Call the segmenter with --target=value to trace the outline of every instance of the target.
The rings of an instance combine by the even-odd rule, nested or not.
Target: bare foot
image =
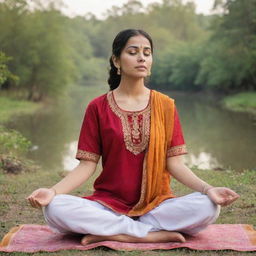
[[[83,245],[87,245],[93,243],[104,241],[117,241],[121,242],[140,243],[151,243],[172,242],[184,242],[186,241],[183,235],[178,232],[164,231],[158,231],[156,232],[149,232],[147,236],[145,237],[140,238],[128,235],[120,234],[121,235],[106,236],[90,235],[86,235],[82,238],[81,243]]]

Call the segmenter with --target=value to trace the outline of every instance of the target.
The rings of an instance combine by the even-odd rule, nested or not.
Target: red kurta
[[[87,107],[82,125],[78,144],[77,159],[89,160],[97,163],[101,155],[103,171],[95,181],[94,186],[95,192],[91,195],[84,198],[97,201],[103,204],[117,212],[125,214],[137,203],[140,197],[143,163],[145,152],[149,142],[150,132],[150,99],[145,109],[138,111],[127,111],[123,110],[117,105],[112,91],[107,93],[92,100]],[[167,152],[167,157],[184,154],[187,153],[184,139],[177,111],[175,108],[174,127],[171,145]]]

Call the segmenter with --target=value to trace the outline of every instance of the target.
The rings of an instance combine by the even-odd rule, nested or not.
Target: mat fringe
[[[247,233],[249,239],[252,244],[252,245],[256,245],[256,231],[252,225],[250,225],[244,224],[243,227],[246,232],[246,235]]]
[[[0,244],[0,247],[7,247],[10,243],[15,234],[24,226],[22,225],[17,226],[12,228],[11,229],[3,238]]]

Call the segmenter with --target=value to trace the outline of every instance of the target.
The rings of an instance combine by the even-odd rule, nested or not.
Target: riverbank
[[[216,104],[216,103],[223,108],[236,112],[241,112],[248,113],[252,114],[256,116],[256,92],[243,92],[232,95],[226,96],[222,93],[218,92],[218,93],[208,90],[210,91],[200,91],[196,92],[182,91],[174,91],[170,92],[174,95],[174,98],[181,95],[182,96],[187,96],[195,99],[206,101],[210,103]],[[163,91],[163,93],[167,93],[168,95],[168,91]]]
[[[7,122],[9,120],[15,115],[27,114],[31,114],[38,110],[38,109],[42,107],[42,104],[40,103],[29,102],[29,101],[13,99],[5,96],[0,96],[0,107],[1,105],[0,112],[0,124],[3,123]]]
[[[4,127],[4,123],[8,122],[15,116],[25,114],[32,114],[42,108],[43,103],[35,103],[23,100],[19,100],[5,96],[0,96],[0,153],[0,173],[19,173],[30,170],[37,169],[37,166],[31,161],[26,158],[26,154],[31,146],[31,142],[25,138],[22,134],[17,131],[8,129]]]
[[[256,92],[244,92],[225,97],[222,101],[223,106],[228,109],[233,111],[242,112],[246,112],[256,115]]]

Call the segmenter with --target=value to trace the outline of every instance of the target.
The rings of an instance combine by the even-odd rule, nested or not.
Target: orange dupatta
[[[174,196],[171,191],[170,186],[170,173],[166,169],[166,154],[168,145],[171,141],[174,123],[174,100],[163,94],[152,89],[151,103],[150,137],[148,149],[145,155],[143,166],[143,170],[141,192],[140,199],[136,205],[128,212],[127,216],[141,216],[157,206],[163,201]]]

